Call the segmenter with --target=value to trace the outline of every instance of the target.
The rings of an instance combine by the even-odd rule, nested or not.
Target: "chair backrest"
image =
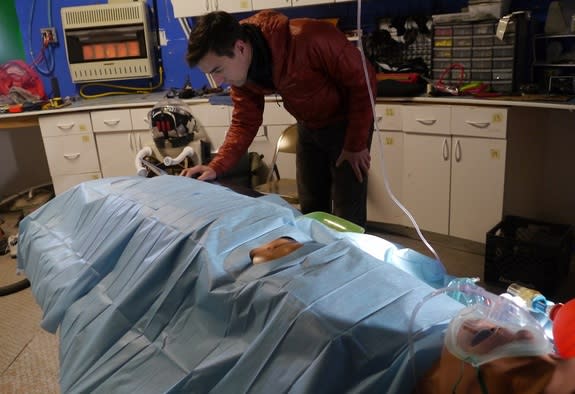
[[[296,149],[298,138],[298,133],[297,124],[289,126],[283,131],[278,140],[276,147],[276,152],[289,153],[296,154]]]
[[[268,177],[268,183],[273,179],[274,171],[279,180],[279,170],[277,169],[277,165],[278,153],[285,153],[296,154],[296,150],[298,137],[298,131],[297,124],[294,124],[287,127],[281,134],[277,141],[275,150],[271,165],[270,171]]]

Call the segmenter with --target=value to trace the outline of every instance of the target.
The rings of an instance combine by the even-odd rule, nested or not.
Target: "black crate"
[[[562,278],[568,277],[573,240],[572,227],[568,225],[550,223],[514,216],[507,216],[486,234],[486,247],[484,271],[485,281],[507,286],[514,281],[539,290],[544,294],[551,295],[556,289]]]

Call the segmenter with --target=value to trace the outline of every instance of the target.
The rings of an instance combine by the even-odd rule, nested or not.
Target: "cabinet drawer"
[[[403,130],[406,132],[412,132],[436,134],[449,135],[451,128],[450,126],[451,120],[450,112],[451,110],[450,106],[432,105],[424,105],[420,106],[416,105],[407,105],[402,107]]]
[[[130,112],[128,109],[121,110],[91,111],[91,118],[94,132],[126,131],[132,130],[132,125]]]
[[[264,109],[263,118],[263,125],[288,125],[295,124],[296,120],[284,107],[282,102],[266,102]]]
[[[44,145],[47,157],[51,175],[55,175],[76,174],[90,172],[98,172],[100,171],[95,142],[91,134],[74,135],[44,138]]]
[[[457,135],[480,137],[499,138],[505,138],[507,126],[507,108],[495,108],[464,106],[453,106],[451,112],[451,126],[452,134]]]
[[[59,115],[41,116],[39,119],[39,124],[41,131],[42,137],[58,136],[62,136],[74,134],[80,134],[93,131],[92,130],[91,122],[89,113],[80,113]]]
[[[225,105],[212,105],[208,103],[202,103],[200,104],[191,105],[190,108],[192,114],[196,119],[199,125],[206,126],[229,126],[230,122],[230,107]]]
[[[140,108],[136,109],[131,109],[130,111],[131,119],[131,123],[134,130],[146,130],[150,129],[150,125],[148,119],[148,113],[153,108]]]
[[[59,175],[52,178],[54,189],[56,195],[60,194],[77,185],[84,182],[98,179],[102,178],[99,172],[95,172],[93,173],[88,173],[68,175]]]
[[[375,110],[376,112],[376,118],[377,126],[380,131],[386,130],[393,131],[398,131],[402,130],[402,106],[398,105],[376,104]]]

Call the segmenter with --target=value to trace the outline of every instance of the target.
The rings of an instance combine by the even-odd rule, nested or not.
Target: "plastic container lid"
[[[342,232],[346,232],[363,233],[365,232],[364,228],[358,225],[347,220],[325,212],[316,211],[303,215],[306,217],[312,218],[337,231]]]

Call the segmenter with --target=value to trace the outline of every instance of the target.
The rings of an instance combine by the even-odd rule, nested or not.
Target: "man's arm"
[[[197,177],[198,180],[212,180],[223,173],[231,169],[247,151],[249,146],[253,140],[262,122],[264,106],[265,103],[263,94],[259,94],[245,87],[231,87],[231,95],[234,105],[232,116],[231,124],[226,134],[225,139],[222,145],[215,156],[208,165],[199,165],[183,170],[180,175],[190,177]]]
[[[209,165],[218,175],[229,170],[234,166],[247,151],[262,123],[263,113],[265,103],[263,94],[259,94],[246,87],[231,87],[231,95],[234,105],[232,116],[231,124],[226,134],[224,142],[216,155]]]

